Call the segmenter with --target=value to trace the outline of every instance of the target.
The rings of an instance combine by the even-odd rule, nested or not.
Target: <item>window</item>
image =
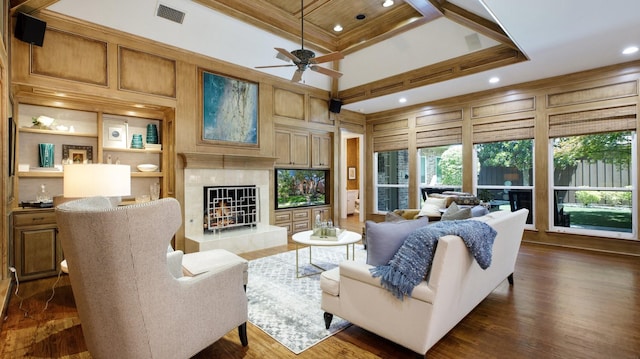
[[[374,202],[376,205],[375,212],[386,212],[401,208],[408,208],[408,203],[409,199],[408,192],[409,173],[408,154],[408,150],[399,150],[395,151],[375,152],[374,157],[376,167],[375,170],[376,175],[375,180],[376,197]]]
[[[533,206],[534,202],[533,187],[533,140],[529,139],[482,143],[474,146],[476,159],[475,163],[477,196],[484,202],[488,202],[492,211],[499,210],[516,210],[522,208],[530,209],[527,224],[533,224]]]
[[[463,173],[462,158],[462,145],[456,144],[457,145],[439,146],[418,149],[418,161],[420,168],[419,172],[420,176],[420,188],[427,193],[442,191],[443,189],[460,191],[462,187],[462,177]]]
[[[560,231],[588,234],[598,231],[598,235],[614,237],[629,238],[637,231],[636,207],[635,203],[637,183],[633,175],[636,171],[636,135],[634,131],[611,132],[551,138],[550,142],[553,164],[553,199],[554,207],[551,213],[551,228]]]

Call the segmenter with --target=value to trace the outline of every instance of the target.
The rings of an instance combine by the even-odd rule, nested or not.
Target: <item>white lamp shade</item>
[[[64,166],[63,177],[63,193],[66,198],[77,198],[97,196],[114,197],[129,196],[131,193],[131,171],[130,166],[126,165],[100,164],[72,164]]]

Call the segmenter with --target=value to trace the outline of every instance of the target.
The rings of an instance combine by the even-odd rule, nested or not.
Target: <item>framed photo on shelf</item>
[[[82,146],[63,144],[62,147],[62,153],[63,163],[81,164],[86,163],[92,163],[93,159],[93,146]]]
[[[113,148],[127,148],[128,127],[128,123],[114,123],[110,121],[105,120],[104,127],[104,147]]]

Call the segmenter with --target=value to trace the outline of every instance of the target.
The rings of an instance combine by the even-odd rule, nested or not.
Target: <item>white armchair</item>
[[[192,277],[183,277],[178,264],[187,256],[178,251],[174,254],[167,253],[167,247],[182,221],[179,203],[171,198],[123,207],[112,208],[107,198],[94,197],[65,203],[55,209],[63,249],[68,263],[70,279],[87,347],[93,358],[189,358],[216,341],[232,329],[239,328],[242,346],[246,346],[247,299],[244,288],[246,273],[246,261],[231,261],[224,265],[211,266],[204,272]],[[174,263],[173,271],[169,263]]]

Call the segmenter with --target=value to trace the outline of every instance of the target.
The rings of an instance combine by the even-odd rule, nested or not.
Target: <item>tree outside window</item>
[[[636,160],[634,148],[636,139],[635,132],[629,131],[561,137],[551,139],[553,155],[553,185],[556,213],[553,224],[556,229],[567,227],[579,232],[602,231],[612,233],[613,237],[624,233],[633,233],[638,226],[633,216],[634,210],[634,197],[636,182],[632,174],[632,169]],[[559,212],[562,216],[558,217]]]
[[[484,202],[489,203],[491,211],[500,210],[511,210],[511,208],[528,208],[530,213],[527,220],[527,224],[533,224],[533,207],[535,199],[533,195],[533,140],[529,139],[476,144],[474,148],[477,159],[476,168],[476,180],[477,196]],[[516,197],[508,195],[510,191],[519,191],[520,195]]]
[[[457,190],[462,189],[462,175],[463,171],[462,158],[462,146],[458,144],[454,145],[428,147],[426,148],[420,148],[418,152],[420,167],[420,187],[427,189],[450,188]]]

